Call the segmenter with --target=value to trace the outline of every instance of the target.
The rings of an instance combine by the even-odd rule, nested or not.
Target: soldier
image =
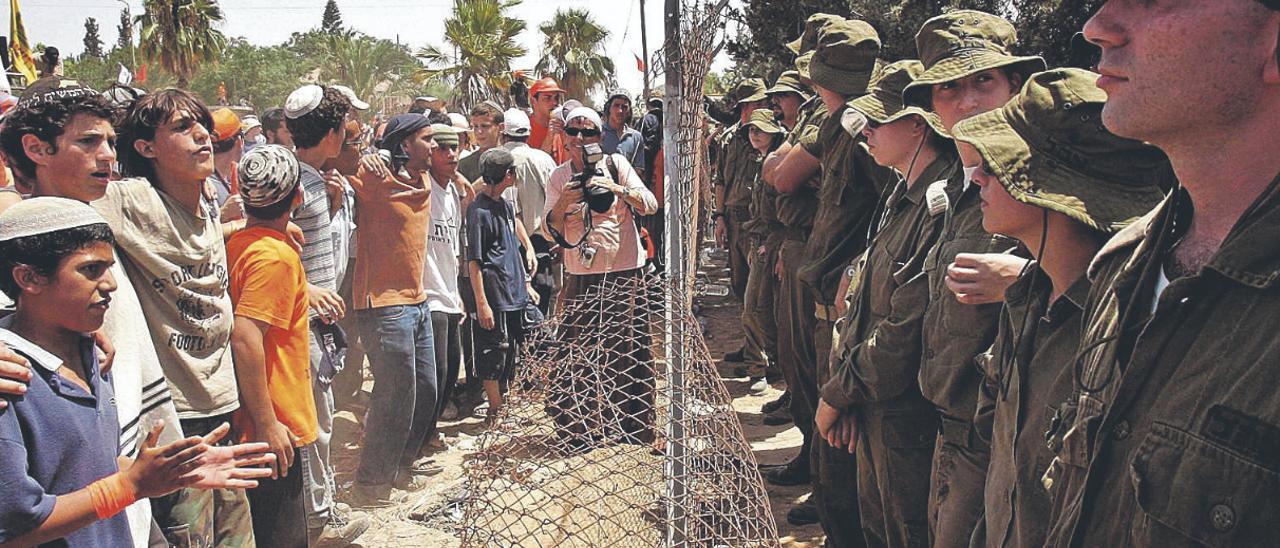
[[[1271,331],[1280,315],[1280,251],[1275,242],[1280,220],[1280,157],[1274,150],[1280,135],[1280,1],[1222,0],[1214,2],[1106,2],[1084,28],[1086,39],[1102,48],[1098,86],[1108,94],[1101,122],[1115,134],[1152,143],[1168,155],[1180,186],[1153,211],[1119,233],[1104,246],[1088,269],[1093,284],[1085,304],[1080,347],[1056,356],[1073,368],[1077,408],[1074,417],[1062,417],[1069,429],[1044,481],[1054,501],[1047,546],[1280,546],[1277,505],[1280,482],[1280,404],[1275,387],[1280,347]]]
[[[929,291],[928,278],[923,269],[942,228],[946,206],[936,197],[944,195],[948,177],[959,168],[954,146],[942,136],[937,115],[904,105],[901,92],[925,70],[918,60],[903,60],[884,67],[869,94],[848,104],[867,117],[866,144],[877,164],[895,169],[901,176],[882,208],[874,238],[867,252],[853,292],[854,298],[840,325],[840,346],[834,354],[832,378],[824,385],[817,420],[818,429],[829,445],[857,454],[857,497],[868,546],[929,546],[927,507],[937,412],[921,393],[917,380],[922,351],[920,334]],[[828,409],[840,410],[837,421]]]
[[[950,204],[942,235],[925,264],[930,289],[923,330],[923,357],[919,374],[921,391],[942,414],[935,442],[929,502],[930,534],[936,546],[964,546],[980,515],[989,452],[987,444],[973,435],[972,423],[980,378],[973,359],[988,349],[994,340],[1004,288],[1014,281],[1027,261],[1006,253],[1022,251],[1017,240],[984,232],[977,187],[971,185],[964,171],[952,172],[945,192],[936,198]],[[958,10],[928,20],[915,38],[926,71],[904,91],[908,104],[928,106],[949,130],[962,120],[1000,107],[1013,97],[1031,74],[1046,68],[1040,57],[1021,57],[1010,54],[1016,42],[1015,28],[1005,19],[980,11]]]
[[[761,391],[768,387],[768,378],[772,376],[777,353],[777,325],[774,313],[774,268],[777,250],[782,238],[781,227],[776,214],[776,191],[770,186],[759,181],[763,159],[779,145],[784,132],[773,110],[762,108],[754,111],[746,128],[748,139],[755,153],[746,160],[753,166],[754,175],[751,184],[750,220],[741,226],[747,234],[749,271],[742,311],[742,320],[747,339],[746,348],[759,351],[745,354],[749,371],[762,372],[767,377],[751,389]]]
[[[760,166],[750,161],[754,153],[746,133],[746,126],[754,109],[768,107],[765,82],[758,78],[748,78],[739,84],[728,97],[728,103],[733,104],[739,121],[725,130],[720,137],[719,168],[712,182],[717,210],[713,211],[712,218],[716,220],[715,233],[717,242],[728,250],[732,290],[739,298],[745,298],[749,266],[748,261],[751,244],[749,236],[743,225],[751,219],[750,208],[752,186]],[[761,349],[753,345],[749,337],[742,347],[725,355],[725,361],[736,362],[762,363]]]
[[[892,174],[886,169],[875,165],[860,142],[861,136],[845,128],[846,123],[860,131],[863,118],[847,108],[847,101],[864,94],[877,64],[880,42],[876,31],[866,22],[852,20],[828,25],[820,32],[809,70],[814,88],[831,113],[818,131],[806,135],[778,169],[786,169],[788,163],[812,164],[816,160],[821,173],[821,186],[818,190],[819,206],[796,275],[815,307],[813,347],[803,349],[816,365],[817,387],[827,381],[837,286],[846,266],[865,249],[868,228],[881,191]],[[839,546],[860,545],[862,536],[854,490],[857,480],[853,457],[815,439],[812,458],[816,458],[818,481],[814,483],[820,519],[832,544]],[[779,180],[778,191],[789,193],[792,189]]]
[[[985,546],[1043,546],[1050,500],[1040,481],[1053,455],[1043,436],[1050,417],[1071,394],[1071,363],[1060,356],[1074,352],[1080,338],[1081,312],[1090,284],[1085,272],[1091,259],[1108,237],[1147,212],[1163,198],[1157,180],[1168,171],[1166,157],[1156,148],[1097,129],[1106,94],[1096,87],[1097,74],[1079,69],[1061,69],[1035,74],[1019,95],[1003,108],[961,122],[953,130],[965,167],[976,168],[973,182],[981,188],[984,229],[1019,239],[1036,260],[1007,292],[995,345],[979,359],[984,374],[975,426],[991,443],[991,462],[985,488],[985,519],[974,539]]]
[[[779,366],[786,380],[790,401],[786,403],[789,415],[802,432],[803,440],[799,454],[786,465],[765,471],[765,480],[777,485],[799,485],[809,482],[814,475],[811,457],[813,413],[817,403],[817,375],[815,358],[812,353],[815,323],[814,302],[796,275],[805,258],[805,249],[818,207],[817,189],[822,185],[817,159],[796,145],[805,138],[814,139],[829,113],[820,96],[814,95],[800,107],[795,126],[782,146],[764,161],[762,178],[778,191],[776,210],[779,221],[783,226],[783,236],[774,270],[778,283],[775,295]],[[800,83],[812,90],[809,68],[819,32],[833,22],[844,22],[843,18],[827,14],[815,14],[809,18],[801,36],[787,46],[798,55],[795,64]],[[815,493],[787,512],[788,522],[794,525],[806,525],[819,522]],[[795,159],[785,162],[793,149],[798,151]]]

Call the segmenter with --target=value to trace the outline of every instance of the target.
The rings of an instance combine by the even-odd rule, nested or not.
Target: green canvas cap
[[[797,70],[783,72],[778,78],[773,85],[765,93],[771,95],[786,93],[795,93],[806,99],[812,95],[811,91],[800,81],[800,76]]]
[[[842,17],[836,15],[824,13],[817,13],[808,17],[803,30],[800,36],[786,45],[786,46],[793,54],[798,55],[812,51],[816,47],[818,36],[821,30],[831,23],[842,22],[846,20]]]
[[[1027,77],[1046,68],[1045,60],[1037,56],[1014,56],[1011,51],[1017,40],[1016,30],[1010,22],[998,16],[976,10],[957,10],[929,19],[922,27],[916,37],[917,50],[926,71],[907,88],[904,94],[909,104],[924,105],[931,85],[958,80],[990,69],[1007,67]]]
[[[1151,210],[1164,197],[1158,183],[1170,170],[1167,157],[1158,149],[1142,142],[1116,136],[1104,127],[1100,114],[1108,96],[1095,83],[1099,75],[1082,69],[1064,68],[1033,75],[1021,92],[1002,108],[961,121],[952,131],[954,139],[972,145],[980,154],[991,172],[1015,200],[1061,213],[1104,233],[1114,233]]]
[[[738,84],[734,91],[731,95],[737,100],[730,104],[735,107],[744,103],[766,100],[768,97],[766,93],[767,86],[764,80],[760,78],[747,78]]]
[[[936,114],[926,111],[919,107],[905,105],[902,92],[910,84],[924,71],[923,64],[917,60],[901,60],[885,66],[880,70],[870,87],[867,94],[849,102],[849,107],[865,115],[869,120],[878,124],[888,124],[910,115],[920,115],[936,133],[945,136],[949,135],[943,127],[941,120]]]
[[[776,116],[775,112],[769,109],[756,109],[752,114],[747,124],[747,127],[755,127],[761,131],[772,134],[778,134],[786,132],[777,122]]]
[[[807,80],[811,81],[810,66],[814,53],[811,51],[798,56],[795,61],[795,68],[802,81]]]
[[[820,33],[817,46],[809,68],[811,79],[814,83],[832,91],[848,96],[863,94],[877,67],[877,60],[881,45],[878,33],[867,22],[856,20],[847,20],[842,23],[833,23],[826,26]]]

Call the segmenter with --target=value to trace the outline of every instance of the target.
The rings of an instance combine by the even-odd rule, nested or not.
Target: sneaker
[[[767,415],[771,414],[780,409],[785,409],[789,407],[791,399],[790,391],[784,391],[782,395],[775,400],[765,403],[761,408],[761,413]]]
[[[366,508],[383,508],[391,506],[397,502],[392,497],[392,486],[388,484],[373,485],[369,484],[360,484],[358,483],[353,485],[350,493],[350,503],[353,507]]]
[[[768,469],[763,474],[765,480],[772,485],[783,486],[793,486],[804,485],[810,483],[810,472],[807,463],[799,463],[796,459],[792,461],[785,466]]]
[[[793,422],[793,418],[788,408],[779,408],[770,413],[765,414],[762,420],[763,424],[770,426],[779,426],[789,424]]]
[[[794,526],[802,526],[815,524],[819,522],[818,512],[815,504],[811,501],[812,497],[810,499],[790,509],[787,513],[787,519],[788,523]]]
[[[318,548],[344,548],[352,545],[371,525],[370,520],[362,514],[346,517],[335,509],[331,514],[328,522],[321,528],[309,530],[310,547]]]
[[[771,387],[768,381],[765,377],[759,377],[757,378],[753,378],[753,383],[750,388],[751,392],[755,394],[761,394],[767,391]]]

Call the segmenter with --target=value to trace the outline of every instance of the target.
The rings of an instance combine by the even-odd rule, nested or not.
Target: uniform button
[[[1228,506],[1223,504],[1218,504],[1213,506],[1210,512],[1211,525],[1217,530],[1221,532],[1225,532],[1233,528],[1236,522],[1236,518],[1234,510]]]
[[[1129,422],[1125,420],[1120,420],[1115,426],[1113,430],[1115,440],[1123,440],[1128,438],[1131,432],[1131,428]]]

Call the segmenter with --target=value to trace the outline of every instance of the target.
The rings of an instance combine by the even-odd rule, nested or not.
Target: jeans
[[[365,428],[365,443],[355,481],[362,485],[383,486],[394,482],[400,470],[410,467],[418,454],[436,414],[438,389],[434,346],[430,314],[425,303],[410,305],[397,305],[356,311],[359,328],[366,350],[374,381]]]
[[[313,529],[322,527],[330,518],[336,486],[330,452],[330,448],[333,430],[334,398],[330,385],[321,382],[318,369],[322,356],[322,351],[314,331],[309,336],[310,357],[313,393],[317,414],[317,440],[299,449],[304,479],[304,500],[306,504],[307,526]]]
[[[437,372],[437,384],[438,394],[436,412],[427,430],[427,441],[432,440],[440,414],[450,400],[459,377],[462,355],[461,322],[463,315],[435,311],[431,311],[430,315],[435,345],[435,360]]]

